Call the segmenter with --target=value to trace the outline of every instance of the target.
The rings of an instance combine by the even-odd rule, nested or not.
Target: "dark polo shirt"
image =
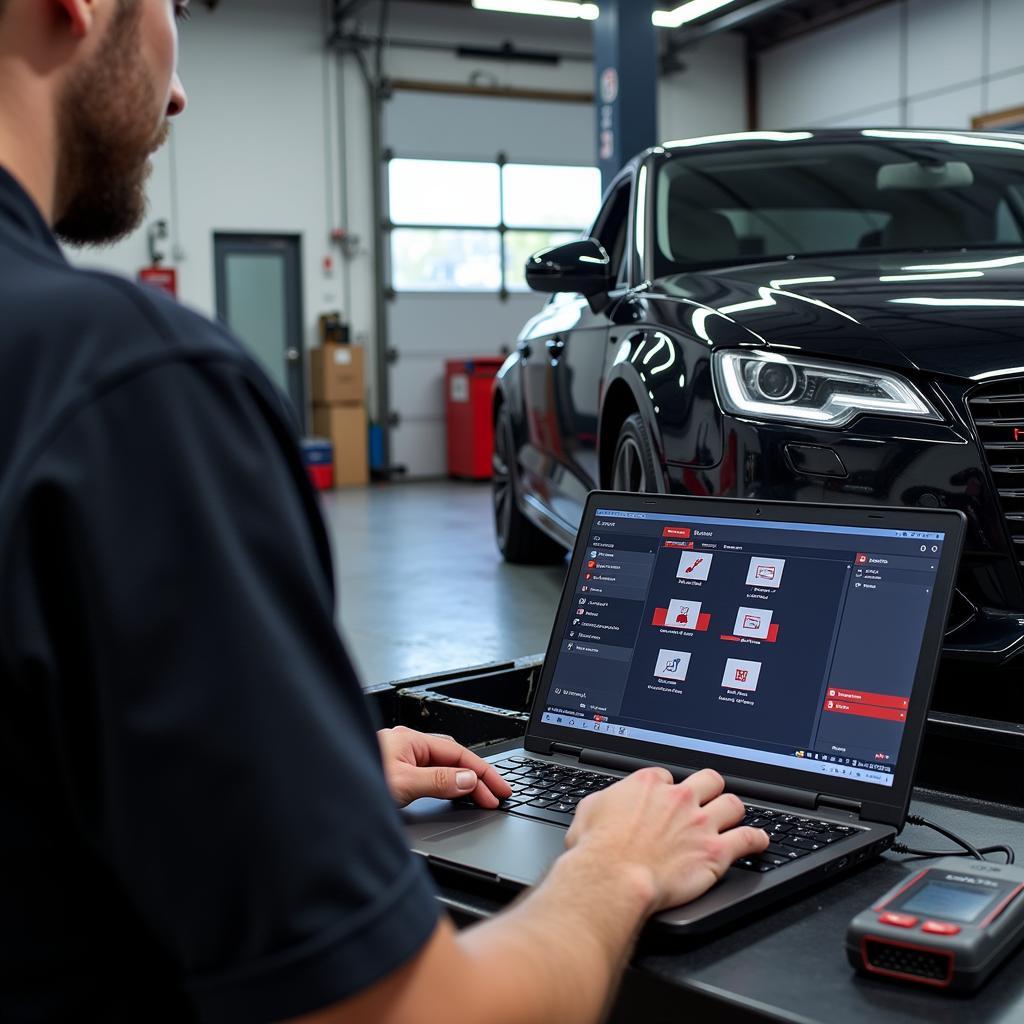
[[[0,1021],[108,1024],[275,1021],[325,1007],[389,974],[422,947],[438,918],[429,881],[407,850],[381,773],[372,720],[334,626],[334,596],[328,540],[303,468],[287,403],[229,333],[166,298],[121,279],[70,268],[31,200],[10,175],[0,169]]]

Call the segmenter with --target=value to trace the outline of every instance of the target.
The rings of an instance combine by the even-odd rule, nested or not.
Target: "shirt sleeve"
[[[438,915],[427,873],[409,852],[381,771],[373,723],[335,627],[326,537],[291,434],[269,388],[243,363],[224,359],[205,363],[167,362],[114,385],[71,416],[32,465],[6,576],[16,607],[4,600],[16,682],[45,688],[51,731],[78,827],[175,967],[205,1022],[273,1021],[316,1010],[366,988],[408,960],[432,934]]]

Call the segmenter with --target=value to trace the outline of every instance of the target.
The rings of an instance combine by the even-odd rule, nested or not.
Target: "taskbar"
[[[847,765],[808,758],[805,753],[788,755],[649,730],[555,712],[545,711],[540,719],[545,724],[585,730],[639,741],[692,750],[813,773],[821,774],[890,787],[894,785],[894,774],[858,766]]]

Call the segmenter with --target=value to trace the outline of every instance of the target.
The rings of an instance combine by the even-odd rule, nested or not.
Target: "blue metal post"
[[[657,143],[657,55],[656,30],[651,21],[654,0],[597,0],[601,14],[594,24],[595,101],[597,116],[597,157],[605,188],[622,165],[636,153]]]

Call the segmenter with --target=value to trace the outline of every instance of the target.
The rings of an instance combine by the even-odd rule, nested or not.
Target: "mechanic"
[[[703,893],[735,858],[764,849],[765,833],[737,827],[742,805],[709,770],[677,786],[662,769],[647,769],[582,802],[563,857],[536,892],[490,923],[459,933],[439,913],[427,872],[405,847],[395,806],[422,796],[472,795],[485,808],[509,792],[495,770],[449,739],[397,729],[376,734],[337,632],[328,543],[285,402],[232,336],[165,297],[109,275],[72,269],[55,242],[102,243],[123,236],[142,221],[148,160],[187,101],[176,73],[178,0],[0,0],[0,700],[0,1021],[25,1022],[346,1021],[594,1021],[602,1014],[644,917]]]

